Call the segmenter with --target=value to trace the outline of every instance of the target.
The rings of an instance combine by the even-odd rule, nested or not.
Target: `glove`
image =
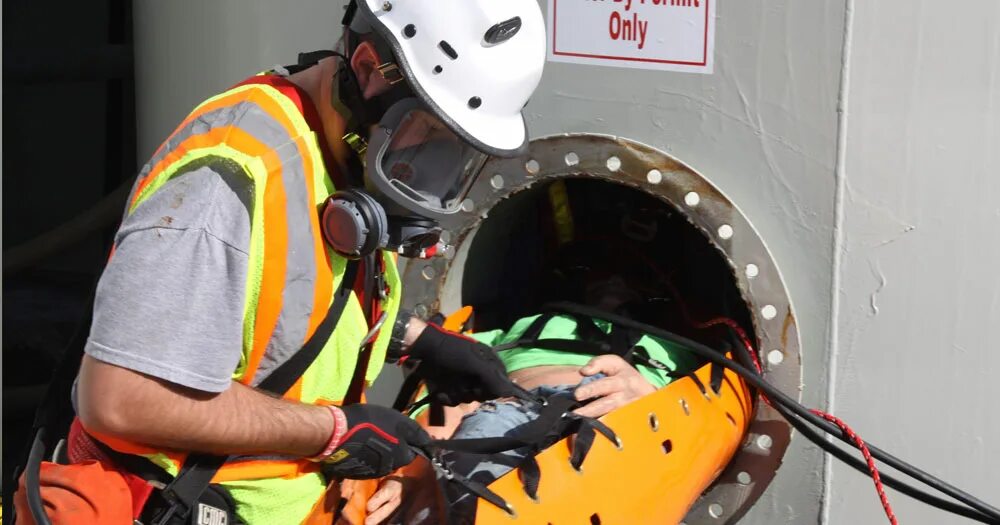
[[[410,348],[410,356],[421,361],[417,371],[424,379],[427,384],[432,400],[445,405],[452,406],[473,401],[482,401],[503,397],[524,397],[527,393],[508,379],[505,367],[490,347],[461,335],[446,331],[434,325],[428,325]]]
[[[347,423],[347,431],[330,456],[324,460],[323,472],[337,478],[354,479],[370,479],[383,477],[413,461],[415,454],[411,446],[426,446],[432,439],[416,422],[397,411],[382,406],[366,404],[356,404],[342,407]]]

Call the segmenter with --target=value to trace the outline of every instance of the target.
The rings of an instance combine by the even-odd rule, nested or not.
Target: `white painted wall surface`
[[[331,48],[339,37],[343,2],[327,0],[134,0],[137,117],[139,125],[138,157],[146,160],[183,118],[201,101],[252,75],[276,65],[295,63],[298,52]]]
[[[984,0],[945,3],[923,0],[854,1],[846,127],[847,135],[840,274],[839,344],[835,350],[835,410],[869,440],[996,505],[1000,499],[1000,421],[995,401],[1000,398],[1000,343],[996,331],[1000,326],[1000,205],[1000,1]],[[886,522],[870,482],[837,464],[830,483],[829,524]],[[970,522],[930,509],[899,494],[889,493],[902,524],[931,525]]]

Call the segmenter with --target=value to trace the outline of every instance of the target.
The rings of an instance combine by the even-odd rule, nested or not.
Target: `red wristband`
[[[347,432],[347,419],[343,412],[339,407],[332,405],[327,405],[326,408],[328,408],[334,420],[334,426],[329,440],[320,453],[312,457],[308,458],[310,461],[319,462],[329,458],[340,444],[344,436]]]

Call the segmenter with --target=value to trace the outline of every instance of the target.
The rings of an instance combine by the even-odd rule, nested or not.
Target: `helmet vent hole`
[[[474,96],[469,99],[468,104],[471,109],[476,109],[480,107],[482,103],[482,101],[480,97]]]
[[[452,46],[446,41],[443,40],[439,42],[438,46],[450,59],[455,60],[458,58],[458,54]]]
[[[443,70],[442,66],[440,65],[436,65],[433,69],[433,73],[436,74],[440,74]]]
[[[414,24],[409,24],[404,27],[403,31],[403,35],[407,38],[413,38],[416,34],[416,28]]]

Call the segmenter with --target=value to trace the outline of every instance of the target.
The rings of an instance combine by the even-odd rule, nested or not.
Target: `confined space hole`
[[[621,160],[616,156],[612,156],[606,160],[606,165],[609,171],[615,172],[621,168]]]
[[[770,436],[766,434],[762,434],[756,438],[755,442],[758,447],[763,450],[770,450],[773,444],[773,440]]]
[[[471,199],[468,198],[462,201],[461,206],[462,211],[469,213],[475,211],[475,202]]]
[[[478,109],[482,104],[482,100],[479,96],[474,96],[470,98],[468,102],[468,106],[472,109]]]
[[[570,152],[565,155],[564,159],[566,166],[576,166],[579,162],[579,156],[574,152]]]
[[[727,412],[726,417],[730,423],[734,426],[738,426],[736,421],[734,417],[731,413]]]
[[[455,60],[458,58],[458,54],[452,46],[446,41],[443,40],[439,42],[438,46],[444,54],[446,54],[450,59]]]
[[[746,265],[745,269],[745,273],[747,277],[752,279],[759,275],[759,269],[757,265],[751,263]]]
[[[540,169],[540,165],[538,161],[533,159],[529,159],[525,164],[525,169],[529,175],[535,175],[539,173]]]
[[[718,234],[721,239],[726,240],[733,238],[734,231],[732,226],[727,224],[722,224],[718,229]]]
[[[591,525],[599,525],[601,524],[601,520],[598,514],[597,513],[590,515],[590,521]]]
[[[440,74],[443,70],[442,66],[438,65],[436,65],[433,69],[433,73],[436,74]]]
[[[689,405],[686,400],[682,398],[678,401],[685,414],[686,415],[690,415],[690,409]]]
[[[700,195],[695,192],[690,192],[685,195],[684,200],[685,204],[691,207],[697,206],[700,202]]]
[[[654,413],[650,413],[648,419],[650,428],[654,431],[658,431],[659,427],[659,423],[657,415]]]
[[[415,25],[411,24],[407,24],[403,30],[403,34],[405,38],[409,39],[416,35],[416,29]]]
[[[784,354],[781,350],[775,349],[768,352],[767,357],[769,364],[774,365],[778,365],[782,363],[784,359]]]
[[[665,454],[669,454],[672,450],[672,441],[669,439],[663,441],[661,445],[662,449]]]
[[[709,504],[708,511],[710,516],[717,519],[723,517],[724,510],[721,504],[717,503]]]
[[[751,483],[752,479],[751,475],[748,472],[742,471],[737,474],[736,478],[738,483],[742,485],[748,485]]]
[[[424,279],[429,280],[433,280],[436,276],[436,271],[433,266],[427,265],[422,269],[421,274]]]
[[[499,190],[503,188],[505,183],[503,176],[499,174],[495,174],[490,180],[491,187],[496,190]]]
[[[772,305],[765,305],[761,310],[761,314],[764,319],[769,320],[774,319],[777,315],[777,309]]]
[[[647,181],[651,184],[658,184],[662,182],[663,178],[662,174],[659,170],[655,169],[651,169],[646,175]]]

